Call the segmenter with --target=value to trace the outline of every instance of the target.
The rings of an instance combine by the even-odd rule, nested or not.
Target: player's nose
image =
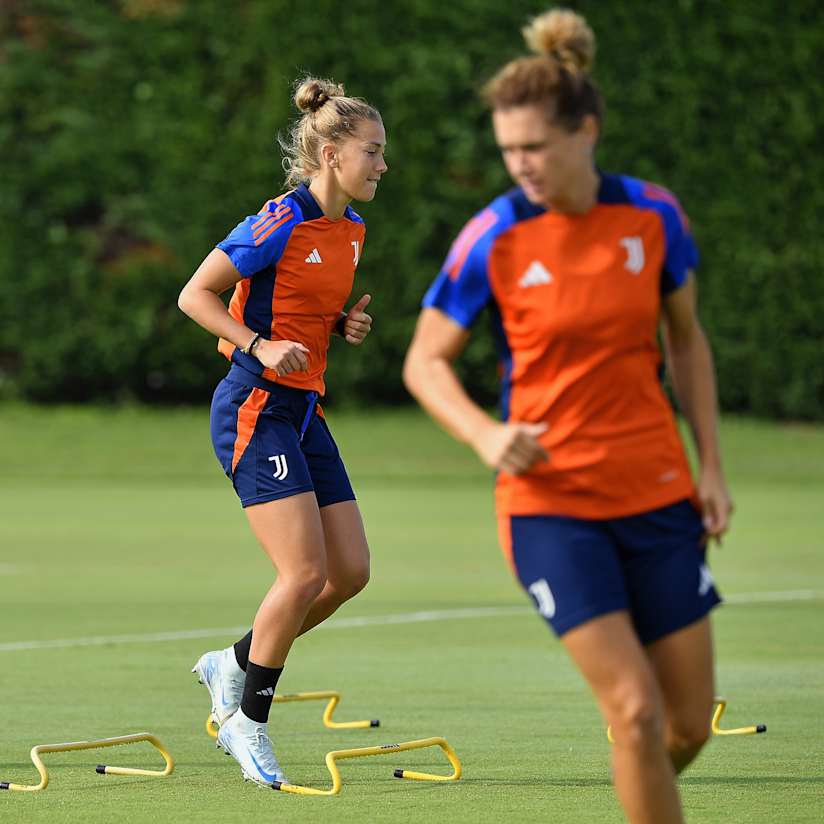
[[[516,170],[521,171],[527,170],[529,163],[529,157],[527,153],[519,150],[513,153],[512,160],[514,166]]]

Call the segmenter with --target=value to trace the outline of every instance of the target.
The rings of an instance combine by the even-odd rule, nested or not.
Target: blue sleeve
[[[699,258],[697,248],[691,233],[688,219],[676,197],[663,187],[648,184],[644,191],[645,200],[661,215],[664,224],[666,248],[664,264],[661,276],[661,293],[666,295],[680,288],[686,283],[689,272],[697,267]]]
[[[677,216],[669,221],[665,217],[665,224],[667,232],[667,249],[664,267],[661,277],[661,292],[665,295],[682,287],[686,282],[690,271],[696,269],[699,260],[697,248],[688,226]]]
[[[492,228],[498,223],[497,215],[487,208],[469,222],[455,241],[439,274],[424,296],[422,303],[424,307],[437,308],[465,328],[469,328],[491,299],[491,290],[488,274],[488,260],[492,245],[497,234]]]
[[[290,201],[284,201],[278,205],[271,202],[267,205],[267,211],[247,218],[236,226],[224,240],[216,245],[225,252],[243,277],[249,277],[275,264],[281,257],[292,231],[299,221],[296,206]]]

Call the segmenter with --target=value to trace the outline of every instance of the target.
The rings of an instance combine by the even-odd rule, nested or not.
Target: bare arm
[[[704,511],[704,524],[709,536],[719,538],[728,528],[733,506],[723,473],[718,434],[717,398],[713,357],[706,335],[697,317],[695,280],[691,273],[685,285],[664,299],[664,341],[676,396],[690,425],[700,461],[700,472],[698,490]]]
[[[256,334],[245,325],[232,317],[219,296],[238,282],[242,277],[229,258],[222,250],[214,249],[203,261],[182,290],[178,299],[179,308],[207,331],[232,343],[243,350]],[[300,343],[292,341],[271,341],[261,338],[251,352],[265,366],[273,369],[281,376],[292,372],[305,370],[309,366],[305,355],[310,351]]]
[[[406,387],[428,413],[458,440],[471,446],[488,466],[513,474],[521,474],[537,461],[548,459],[548,454],[538,441],[538,437],[546,431],[546,424],[516,423],[502,423],[493,419],[469,397],[457,376],[452,365],[469,340],[469,332],[439,310],[428,308],[422,311],[404,363],[403,376]]]
[[[230,316],[219,295],[236,285],[242,277],[223,250],[214,249],[203,261],[182,290],[178,299],[178,306],[183,312],[208,331],[217,336],[229,341],[241,349],[247,345],[254,335],[253,331]]]

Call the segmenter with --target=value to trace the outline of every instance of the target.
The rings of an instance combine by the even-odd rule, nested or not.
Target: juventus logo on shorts
[[[535,600],[539,612],[545,619],[550,619],[555,616],[556,608],[556,603],[552,592],[546,579],[542,578],[531,584],[528,588],[528,592]]]
[[[285,453],[284,454],[269,456],[268,461],[273,462],[275,470],[274,475],[275,479],[280,480],[284,480],[288,474],[288,467]]]

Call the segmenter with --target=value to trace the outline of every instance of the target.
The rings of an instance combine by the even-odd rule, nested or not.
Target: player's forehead
[[[494,110],[492,114],[493,128],[498,145],[503,148],[511,148],[541,144],[552,138],[556,129],[550,124],[544,108],[533,105],[527,105]]]
[[[352,137],[363,143],[380,148],[386,147],[386,133],[382,122],[369,119],[363,119],[357,124],[353,132]]]

